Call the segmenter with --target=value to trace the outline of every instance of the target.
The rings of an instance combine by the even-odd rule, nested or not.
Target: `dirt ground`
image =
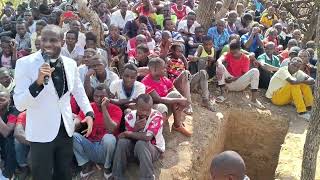
[[[270,180],[274,179],[287,180],[293,180],[300,179],[300,174],[304,141],[308,124],[306,121],[297,117],[293,106],[288,106],[279,108],[270,104],[268,100],[263,96],[264,92],[260,92],[260,100],[268,109],[263,111],[253,108],[248,101],[248,93],[230,93],[227,102],[218,105],[218,112],[210,112],[203,108],[198,104],[200,97],[199,95],[193,95],[194,107],[194,117],[186,116],[185,125],[194,133],[191,138],[187,138],[176,132],[171,132],[172,119],[165,125],[164,134],[166,141],[166,151],[161,159],[155,163],[155,169],[156,179],[165,180],[208,180],[209,176],[209,167],[212,157],[216,154],[224,150],[236,150],[243,156],[247,165],[247,173],[252,180]],[[139,178],[139,168],[137,163],[131,163],[127,170],[128,179],[135,180]],[[97,172],[91,179],[102,179],[101,172]],[[317,173],[317,180],[320,180],[320,173]]]

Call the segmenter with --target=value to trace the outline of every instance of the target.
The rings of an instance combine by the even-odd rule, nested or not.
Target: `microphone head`
[[[45,62],[48,63],[50,62],[50,57],[46,52],[42,52],[42,56]]]

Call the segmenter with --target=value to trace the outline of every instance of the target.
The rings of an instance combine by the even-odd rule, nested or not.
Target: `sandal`
[[[218,96],[215,101],[218,103],[222,103],[226,101],[227,98],[223,97],[225,96]]]
[[[204,101],[202,106],[213,112],[216,112],[216,103],[215,105],[214,101],[208,100],[210,101]]]
[[[178,132],[179,132],[184,135],[188,137],[191,137],[192,133],[186,129],[184,124],[182,122],[181,125],[178,127],[174,127],[176,126],[172,125],[172,129]]]
[[[266,109],[266,107],[262,105],[262,103],[260,101],[256,100],[256,102],[251,102],[252,105],[259,109]]]

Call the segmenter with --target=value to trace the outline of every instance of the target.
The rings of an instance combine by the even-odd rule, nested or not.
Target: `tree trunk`
[[[215,8],[216,0],[201,0],[199,6],[197,13],[197,21],[206,29],[210,28],[211,27],[214,20],[220,19],[224,17],[228,11],[228,9],[230,5],[233,0],[225,0],[223,6],[219,12],[217,13],[215,13]]]
[[[96,12],[87,6],[88,3],[87,0],[75,0],[75,1],[78,5],[78,10],[80,14],[81,18],[82,17],[89,22],[92,27],[92,32],[94,32],[97,36],[97,43],[98,47],[100,47],[104,45],[103,40],[104,35],[104,31],[101,20]]]
[[[206,29],[207,29],[212,25],[215,13],[215,6],[216,0],[201,0],[198,8],[197,15],[197,21]]]
[[[303,160],[302,165],[301,180],[314,180],[315,178],[316,167],[318,151],[319,151],[320,137],[320,63],[318,63],[317,66],[317,75],[315,97],[315,101],[308,129],[304,146]],[[320,29],[318,28],[316,32],[317,56],[320,57],[320,40]],[[317,24],[320,25],[320,16],[318,16],[317,20]],[[319,9],[317,13],[320,13]]]

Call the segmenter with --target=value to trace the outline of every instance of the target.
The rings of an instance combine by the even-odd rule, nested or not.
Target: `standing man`
[[[72,141],[72,137],[74,130],[74,125],[70,102],[70,93],[74,96],[81,109],[85,113],[85,117],[82,122],[88,125],[86,136],[87,137],[91,134],[94,115],[80,79],[76,63],[71,59],[60,55],[64,35],[61,29],[54,25],[48,25],[42,30],[41,37],[41,51],[35,53],[29,56],[23,58],[17,62],[15,74],[16,78],[16,87],[14,93],[14,98],[15,104],[18,110],[22,111],[26,110],[27,115],[26,122],[26,138],[30,143],[31,152],[32,176],[34,180],[49,180],[53,179],[66,180],[71,180],[71,163],[73,152]],[[50,58],[50,64],[46,63],[43,58],[42,53],[46,53]],[[44,78],[49,75],[49,81],[47,85],[44,84]]]

